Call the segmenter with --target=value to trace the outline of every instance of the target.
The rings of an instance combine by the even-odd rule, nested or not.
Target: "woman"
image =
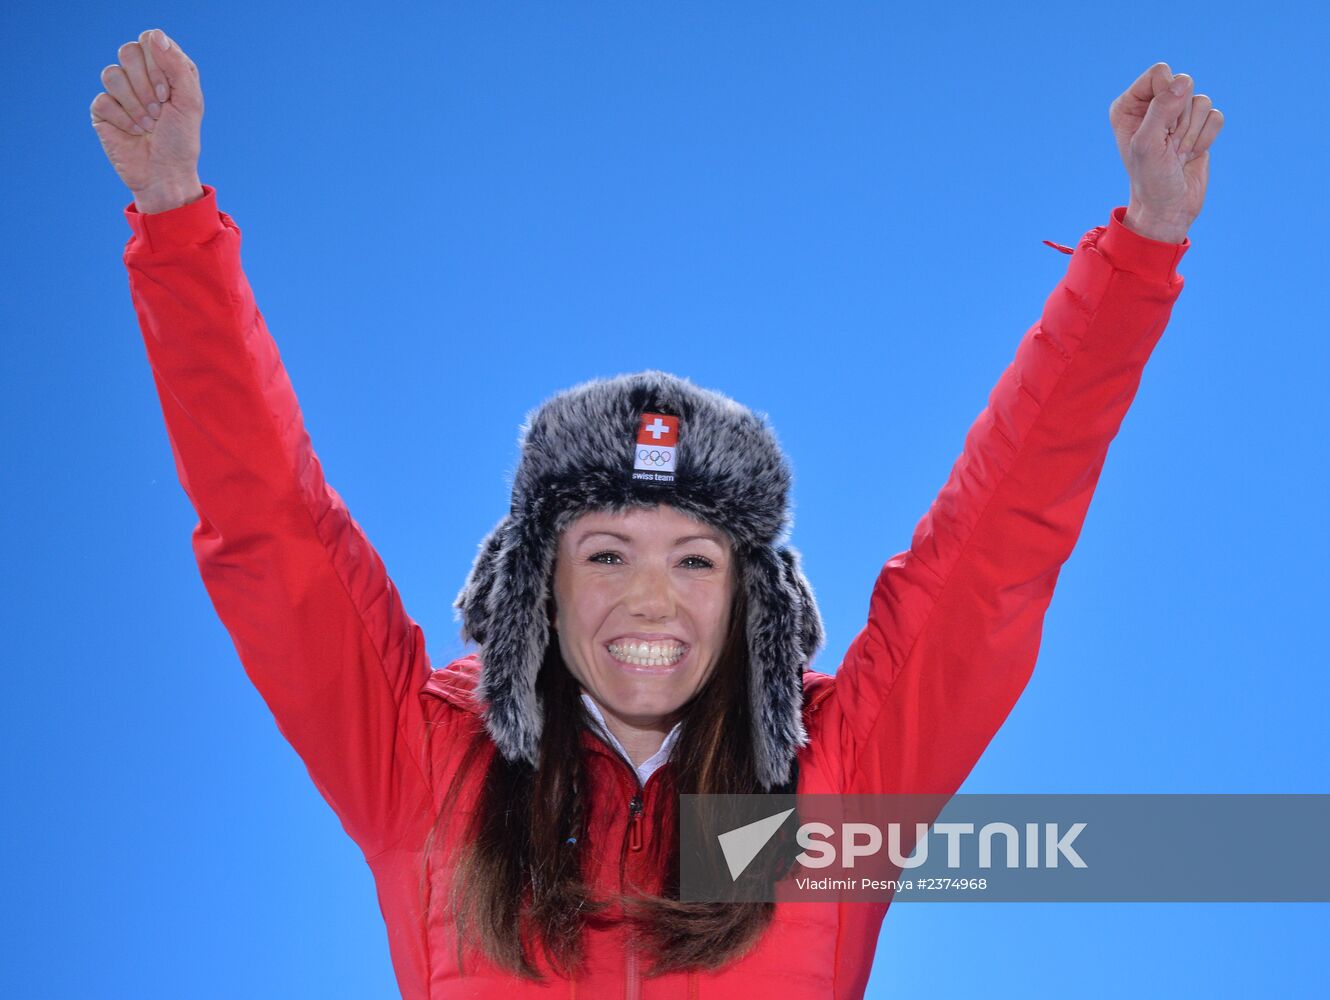
[[[251,678],[374,873],[403,996],[638,996],[673,997],[861,997],[887,904],[727,904],[678,901],[677,796],[707,792],[954,793],[1026,686],[1059,568],[1073,549],[1104,459],[1183,283],[1175,270],[1204,197],[1209,151],[1223,117],[1160,62],[1115,101],[1109,114],[1131,182],[1131,203],[1084,236],[1060,282],[967,436],[964,451],[906,551],[886,562],[871,595],[868,619],[834,676],[805,669],[823,635],[812,592],[787,544],[789,468],[766,421],[728,398],[655,370],[581,385],[550,398],[528,418],[509,511],[483,543],[456,606],[477,652],[436,671],[376,552],[321,473],[284,368],[240,267],[240,232],[196,174],[203,101],[195,65],[160,31],[146,31],[105,70],[91,116],[108,157],[134,195],[125,263],[181,482],[201,519],[192,539],[204,582]]]

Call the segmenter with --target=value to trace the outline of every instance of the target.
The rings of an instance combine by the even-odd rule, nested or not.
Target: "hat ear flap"
[[[798,596],[796,603],[799,611],[798,630],[803,659],[800,670],[808,664],[824,642],[824,628],[811,586],[802,571],[798,551],[788,546],[781,546],[778,552],[784,564],[785,577]]]
[[[511,517],[504,516],[481,543],[466,581],[453,603],[455,615],[462,623],[461,636],[463,640],[483,644],[490,630],[490,619],[487,605],[492,591],[496,575],[498,554],[511,524]]]
[[[796,751],[808,742],[802,718],[803,694],[802,670],[809,657],[804,648],[811,629],[806,620],[809,609],[813,612],[813,634],[820,636],[820,625],[806,585],[799,586],[797,568],[792,574],[787,554],[763,546],[746,554],[745,581],[748,603],[749,684],[758,780],[768,789],[787,783]]]
[[[510,761],[524,759],[537,766],[544,710],[536,686],[549,638],[549,622],[546,616],[548,581],[557,542],[555,535],[545,531],[530,517],[509,521],[494,549],[493,576],[485,597],[486,623],[502,623],[502,627],[490,628],[480,651],[482,669],[477,692],[487,704],[484,716],[486,727],[501,752]]]

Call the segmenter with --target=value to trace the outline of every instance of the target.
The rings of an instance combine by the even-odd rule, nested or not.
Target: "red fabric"
[[[406,998],[648,995],[653,998],[860,997],[866,987],[885,904],[783,904],[757,949],[722,972],[640,979],[645,959],[631,956],[619,926],[589,929],[587,974],[539,987],[514,981],[472,956],[466,979],[458,976],[455,935],[438,903],[426,928],[416,890],[424,843],[464,741],[484,733],[474,696],[478,664],[471,656],[432,671],[421,630],[409,616],[377,553],[324,477],[281,360],[241,269],[240,232],[207,185],[200,201],[154,216],[125,209],[133,234],[124,251],[130,284],[180,480],[200,519],[191,539],[204,584],[251,680],[374,873],[400,988]],[[806,672],[808,746],[800,758],[801,792],[955,792],[1026,687],[1037,656],[1042,623],[1061,566],[1073,549],[1108,449],[1183,284],[1175,268],[1189,246],[1150,241],[1124,228],[1120,206],[1105,225],[1087,233],[971,428],[945,485],[914,533],[910,548],[886,562],[870,595],[867,620],[835,675]],[[624,846],[626,883],[649,881],[638,845],[651,834],[628,819],[636,781],[625,763],[590,732],[585,738],[593,778],[592,843]],[[597,885],[619,887],[618,849],[592,862]],[[645,786],[649,816],[667,765]]]

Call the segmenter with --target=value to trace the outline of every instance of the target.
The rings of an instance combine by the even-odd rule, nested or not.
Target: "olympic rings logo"
[[[666,466],[671,460],[672,456],[672,452],[666,449],[652,449],[642,448],[638,450],[638,460],[643,463],[658,466]]]

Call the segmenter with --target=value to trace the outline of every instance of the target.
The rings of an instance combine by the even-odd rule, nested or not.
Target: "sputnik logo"
[[[737,881],[753,860],[795,810],[792,808],[719,835],[718,839],[733,881]]]

